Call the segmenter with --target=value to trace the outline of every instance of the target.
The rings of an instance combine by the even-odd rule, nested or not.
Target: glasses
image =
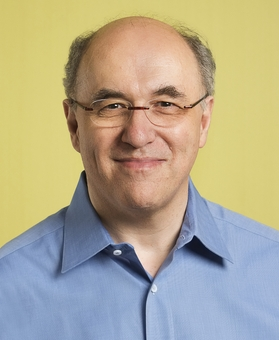
[[[81,108],[89,114],[91,119],[96,125],[104,127],[117,127],[125,125],[131,116],[131,112],[138,110],[143,110],[149,121],[154,125],[164,127],[172,126],[179,123],[187,110],[193,108],[204,100],[210,94],[206,93],[204,96],[192,104],[185,106],[181,106],[174,102],[168,101],[164,101],[157,99],[152,100],[147,103],[147,106],[134,106],[129,102],[123,99],[107,98],[109,99],[100,99],[93,102],[90,107],[84,106],[74,99],[70,98],[70,104],[75,104]]]

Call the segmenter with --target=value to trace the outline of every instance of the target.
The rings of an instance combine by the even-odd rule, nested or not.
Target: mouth
[[[136,170],[145,170],[152,169],[156,168],[166,162],[166,159],[157,158],[149,157],[145,157],[143,158],[126,158],[116,159],[115,161],[124,168]]]

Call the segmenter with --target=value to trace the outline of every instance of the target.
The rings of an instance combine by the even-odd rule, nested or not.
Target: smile
[[[120,165],[126,168],[137,170],[146,170],[155,168],[161,165],[167,160],[163,159],[157,158],[152,158],[146,157],[148,158],[125,158],[116,160]]]

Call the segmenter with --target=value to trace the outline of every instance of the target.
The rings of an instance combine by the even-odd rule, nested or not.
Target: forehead
[[[78,72],[78,84],[80,82],[82,91],[94,92],[103,87],[108,88],[120,89],[124,92],[128,90],[132,90],[140,92],[147,92],[162,86],[171,86],[180,87],[180,90],[187,90],[187,87],[199,87],[201,83],[200,76],[196,59],[193,53],[182,37],[171,27],[161,22],[150,19],[128,19],[113,22],[99,30],[93,39],[89,48],[83,57]]]

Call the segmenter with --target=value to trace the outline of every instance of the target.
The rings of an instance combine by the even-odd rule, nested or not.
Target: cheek
[[[176,127],[172,132],[171,137],[171,141],[169,141],[169,145],[172,152],[172,168],[175,172],[174,176],[178,179],[188,178],[192,168],[197,156],[199,148],[199,135],[200,137],[199,128],[194,124],[188,121],[187,127],[185,124],[184,128],[180,127]]]
[[[188,119],[183,125],[179,125],[173,129],[172,128],[170,145],[174,152],[176,150],[180,153],[186,154],[190,154],[191,153],[199,148],[200,136],[200,131],[199,126],[192,121]]]
[[[85,169],[85,170],[90,171],[96,171],[101,174],[107,172],[110,167],[110,160],[111,150],[113,150],[113,146],[114,138],[108,129],[101,129],[92,125],[91,127],[84,130],[80,132],[80,150]]]
[[[77,133],[79,141],[79,146],[81,157],[86,171],[90,162],[92,167],[92,162],[95,158],[94,154],[97,149],[97,143],[94,132],[94,130],[89,126],[88,125],[86,121],[80,121],[79,124],[78,133]]]

